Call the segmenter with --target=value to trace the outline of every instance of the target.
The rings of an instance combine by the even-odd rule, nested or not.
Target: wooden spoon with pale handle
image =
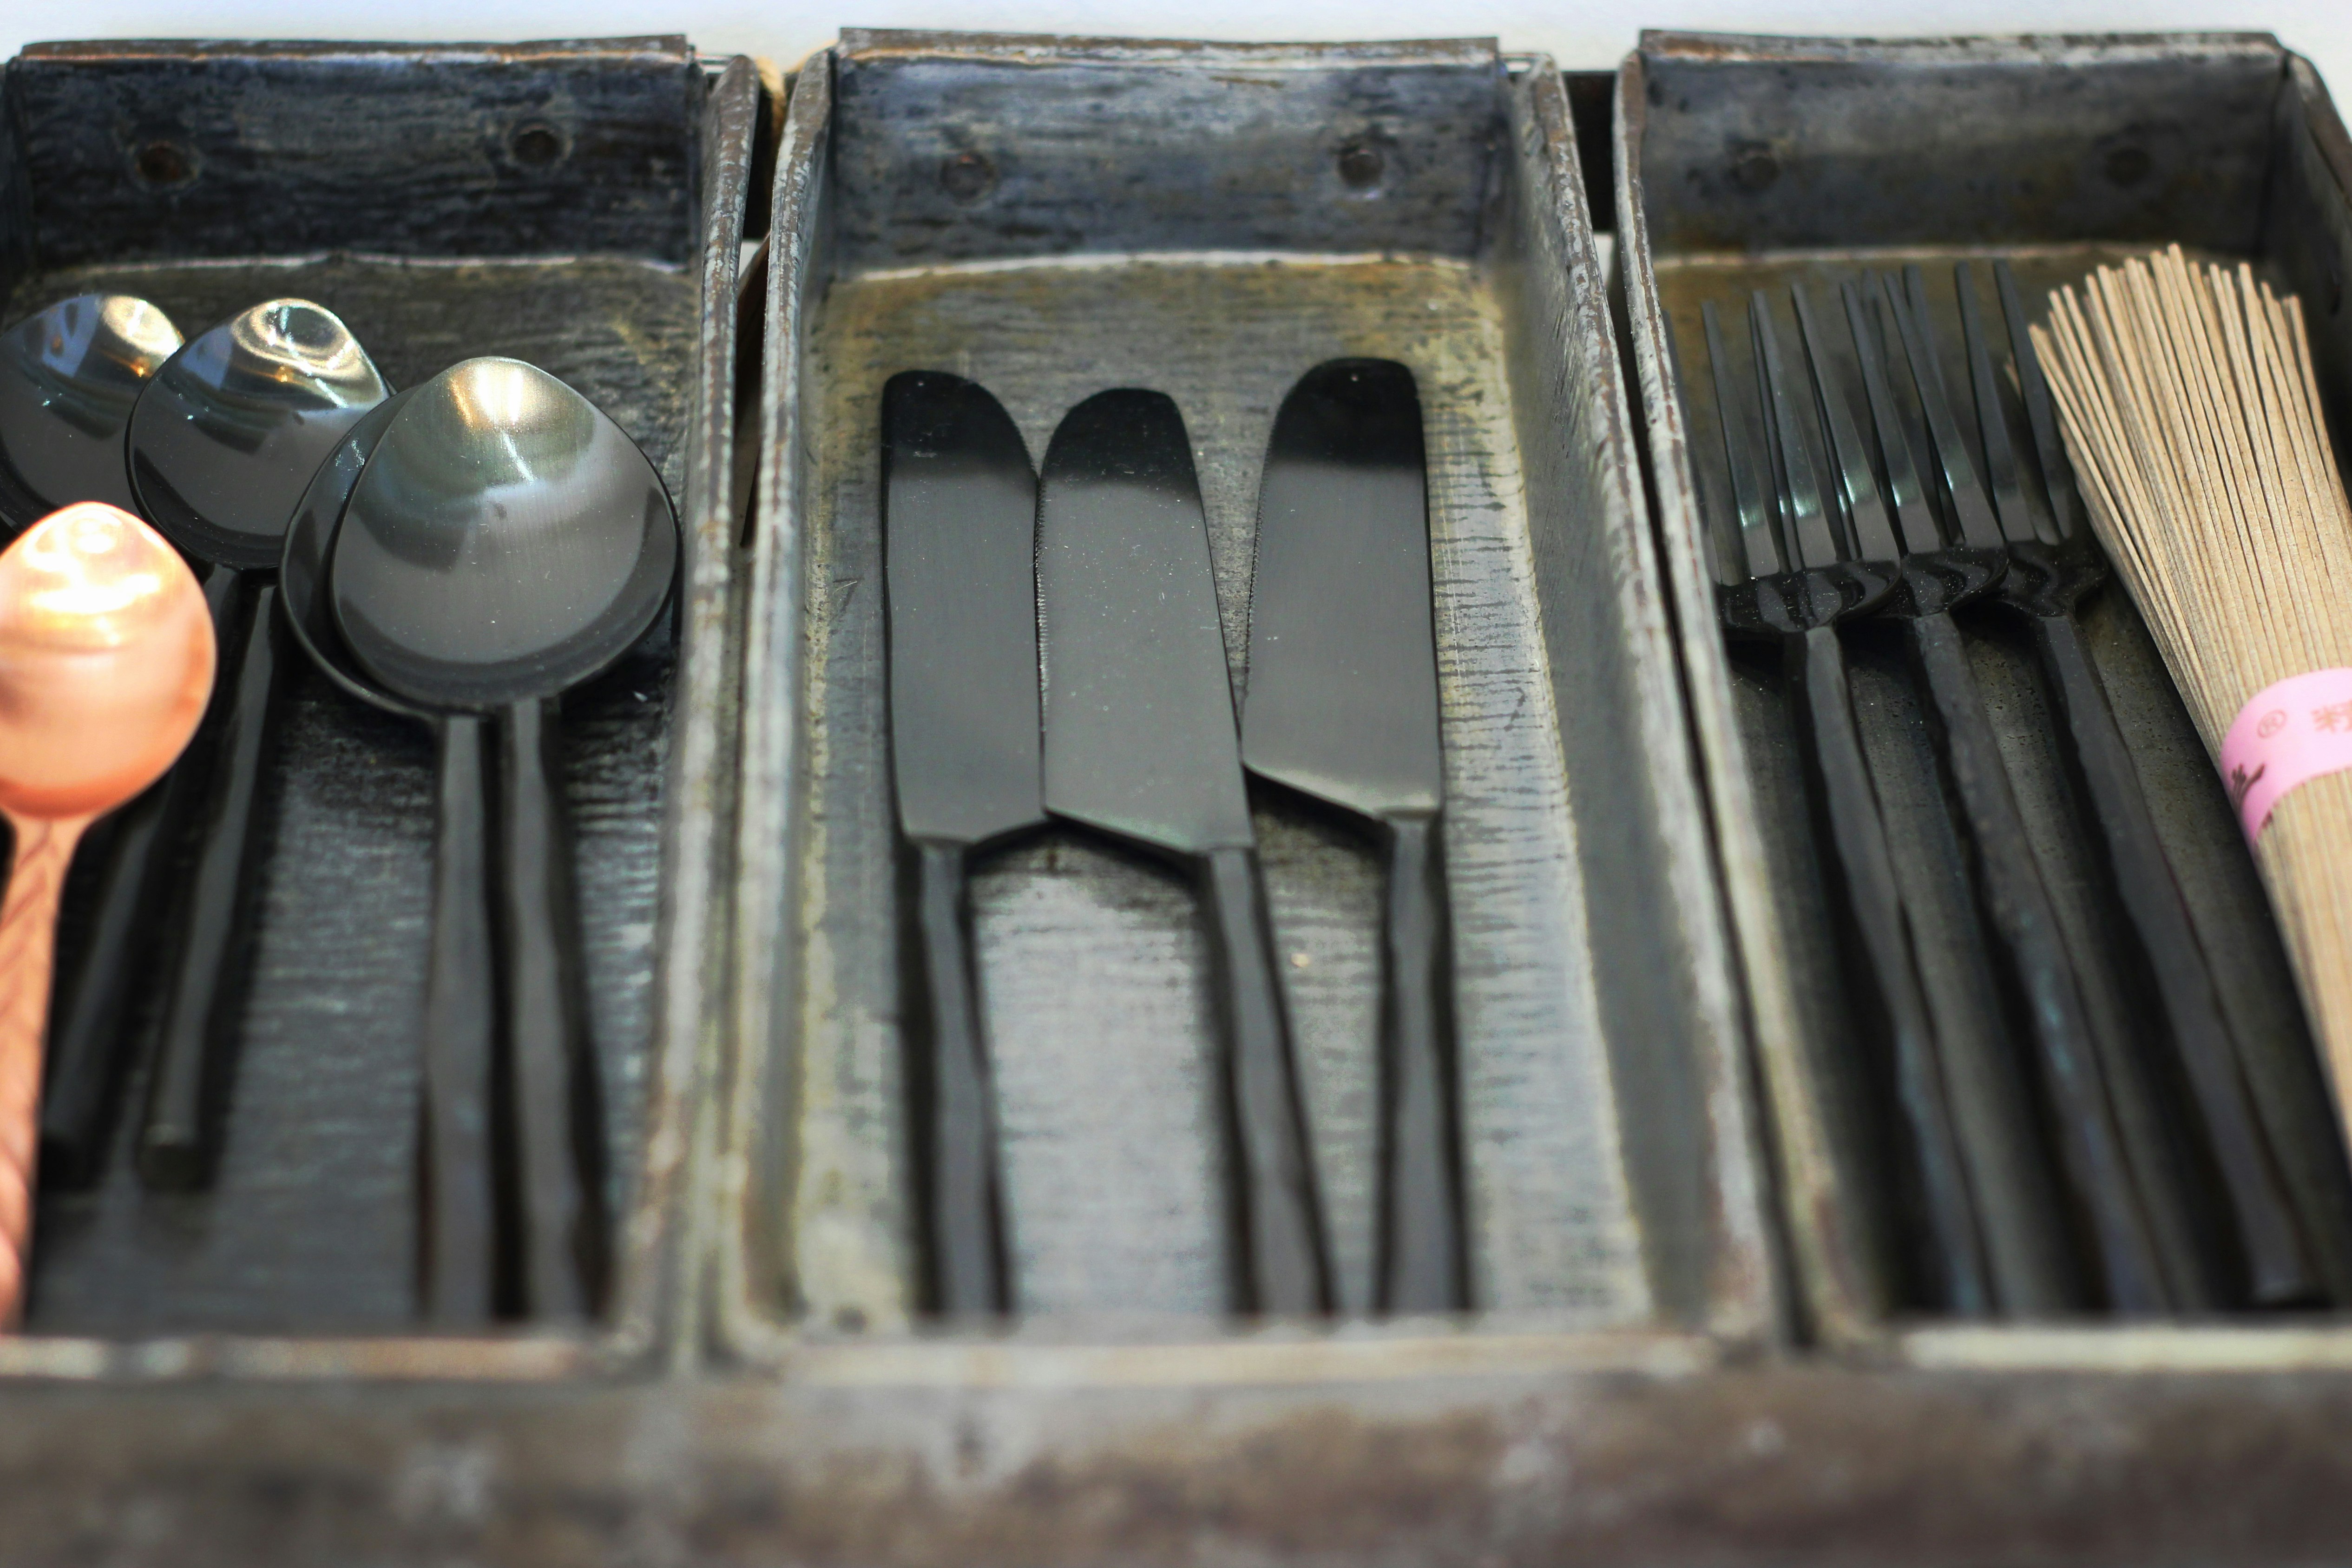
[[[15,853],[0,910],[0,1323],[13,1328],[21,1312],[31,1218],[39,1096],[58,898],[76,844],[93,820],[139,795],[177,759],[205,710],[214,678],[215,650],[211,620],[200,587],[178,553],[143,522],[114,506],[92,502],[67,507],[36,524],[0,554],[0,810],[14,829]]]

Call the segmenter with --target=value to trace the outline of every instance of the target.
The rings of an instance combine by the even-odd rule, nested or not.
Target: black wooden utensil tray
[[[1828,1339],[1871,1334],[1920,1309],[1891,1260],[1916,1217],[1894,1193],[1884,1101],[1874,1100],[1850,956],[1841,956],[1822,878],[1829,847],[1811,822],[1781,677],[1750,657],[1727,657],[1715,630],[1704,520],[1730,506],[1721,420],[1699,316],[1706,300],[1740,327],[1750,289],[1768,289],[1785,322],[1791,282],[1835,306],[1839,280],[1923,262],[1949,365],[1961,338],[1950,283],[1953,261],[2009,256],[2038,316],[2042,293],[2106,258],[2174,240],[2213,256],[2248,257],[2308,303],[2324,377],[2339,401],[2345,355],[2342,131],[2309,68],[2263,36],[1886,45],[1656,36],[1629,60],[1620,79],[1620,193],[1634,355],[1642,370],[1662,538],[1777,1152],[1784,1213],[1811,1327]],[[2276,936],[2222,790],[2128,600],[2112,581],[2086,605],[2085,632],[2236,1027],[2250,1086],[2329,1296],[2342,1301],[2352,1261],[2342,1149]],[[1843,634],[1854,672],[1857,714],[1898,853],[1936,918],[1969,919],[1970,857],[1945,804],[1922,697],[1886,641],[1861,628]],[[1994,614],[1962,617],[2039,862],[2072,890],[2095,889],[2105,875],[2082,800],[2069,781],[2056,709],[2022,637]],[[2172,1061],[2128,928],[2096,894],[2075,891],[2090,998],[2132,1048],[2115,1061],[2118,1116],[2145,1118],[2151,1145],[2195,1171],[2196,1141],[2161,1131]],[[1969,986],[1960,948],[1929,942],[1930,985]]]
[[[738,964],[720,1322],[728,1343],[764,1358],[802,1334],[902,1340],[914,1312],[911,1201],[880,614],[877,450],[882,383],[902,369],[950,369],[1000,396],[1035,455],[1069,405],[1120,384],[1169,392],[1194,438],[1231,660],[1244,647],[1256,485],[1276,405],[1302,371],[1340,354],[1400,359],[1419,380],[1428,436],[1474,1303],[1520,1325],[1765,1333],[1771,1312],[1740,1065],[1727,1031],[1726,967],[1656,601],[1595,259],[1558,73],[1477,44],[1234,48],[854,33],[798,77],[782,143],[770,277],[766,413],[746,674],[745,790],[737,862]],[[1216,1342],[1230,1293],[1205,953],[1191,889],[1149,861],[1056,829],[997,854],[974,883],[1019,1319],[1050,1335],[1087,1323]],[[1270,796],[1256,814],[1346,1312],[1363,1312],[1371,1269],[1379,875],[1369,844]]]
[[[564,377],[611,413],[653,457],[678,506],[690,555],[677,608],[622,665],[568,701],[565,760],[593,1027],[604,1083],[619,1267],[607,1329],[538,1345],[407,1342],[415,1322],[415,1125],[432,831],[428,755],[418,732],[355,704],[303,664],[264,789],[269,835],[219,1167],[208,1191],[143,1192],[128,1156],[142,1092],[134,1068],[97,1183],[41,1195],[27,1334],[0,1347],[12,1369],[186,1364],[188,1333],[220,1335],[202,1360],[320,1368],[562,1364],[566,1356],[646,1345],[660,1310],[694,1084],[730,694],[727,605],[735,346],[733,287],[761,93],[749,62],[703,62],[678,38],[483,48],[169,44],[38,47],[7,68],[0,249],[10,319],[71,293],[103,287],[152,298],[191,335],[261,298],[302,295],[337,311],[403,387],[472,354],[511,354]],[[74,963],[77,908],[69,894],[61,967]],[[378,1343],[324,1348],[317,1336],[382,1336]]]
[[[1655,39],[1631,68],[1618,201],[1606,188],[1611,78],[1457,44],[1267,48],[864,33],[807,64],[777,148],[752,72],[662,43],[442,49],[175,45],[53,47],[15,67],[0,141],[6,293],[62,268],[124,268],[194,315],[239,304],[263,250],[343,309],[405,383],[396,339],[535,343],[653,443],[679,497],[692,554],[657,777],[598,752],[574,800],[616,863],[593,874],[651,894],[649,936],[606,931],[600,1008],[646,1020],[604,1044],[642,1062],[620,1294],[604,1333],[434,1340],[400,1333],[388,1237],[345,1237],[367,1279],[173,1294],[158,1260],[120,1250],[130,1189],[83,1222],[78,1320],[0,1343],[0,1561],[991,1564],[2303,1562],[2331,1560],[2352,1524],[2352,1343],[2334,1321],[1966,1329],[1906,1322],[1837,1259],[1852,1182],[1803,1144],[1817,1095],[1774,904],[1734,688],[1691,562],[1693,359],[1666,350],[1667,272],[1756,244],[1805,248],[2182,236],[2263,256],[2315,300],[2341,272],[2352,148],[2308,69],[2263,39],[1885,45]],[[1014,1194],[1039,1292],[1013,1323],[949,1331],[913,1315],[887,940],[892,872],[872,612],[876,415],[888,370],[937,356],[1006,397],[1034,449],[1068,401],[1126,379],[1178,395],[1209,494],[1228,645],[1241,635],[1256,472],[1276,402],[1301,369],[1337,351],[1392,353],[1420,375],[1434,462],[1448,740],[1470,781],[1532,778],[1557,796],[1549,856],[1580,915],[1486,921],[1466,946],[1585,970],[1591,1009],[1577,1030],[1495,1030],[1479,1049],[1555,1052],[1614,1149],[1503,1146],[1488,1081],[1483,1157],[1604,1199],[1572,1220],[1486,1201],[1478,1312],[1457,1320],[1241,1325],[1221,1318],[1201,1226],[1214,1142],[1141,1095],[1197,1099],[1201,1012],[1181,883],[1075,838],[1014,849],[983,872],[986,961],[1018,977],[1034,1075],[1017,1136],[1103,1190],[1098,1208]],[[1258,817],[1311,977],[1309,1051],[1341,1127],[1366,1088],[1330,1071],[1369,1038],[1368,852],[1271,801]],[[422,743],[366,730],[367,774],[327,772],[329,722],[364,726],[307,685],[283,796],[424,864]],[[2077,200],[2019,221],[1993,196],[2054,125]],[[1771,230],[1759,214],[1837,167],[1905,174],[1834,192],[1853,229]],[[2158,674],[2124,617],[2098,644],[2147,737],[2166,734]],[[1050,986],[1146,997],[1091,1059]],[[1618,348],[1592,233],[1626,210]],[[2213,203],[2099,182],[2128,145],[2159,191],[2186,168]],[[777,225],[736,313],[738,236],[769,212],[767,143]],[[391,257],[448,319],[412,323],[371,269]],[[1168,1246],[1128,1235],[1158,1160]],[[1059,931],[1089,957],[1048,976],[1023,946]],[[1487,866],[1455,909],[1492,909],[1522,866]],[[384,1053],[336,1074],[409,1071],[410,1035],[386,1026]],[[1331,1186],[1361,1195],[1365,1163],[1345,1134]],[[2334,314],[2320,350],[2338,384],[2348,357]],[[505,267],[545,280],[488,307]],[[1801,155],[1836,127],[1846,162]],[[652,745],[610,715],[589,734]],[[380,180],[371,205],[336,171]],[[1143,1034],[1165,1053],[1137,1083]]]

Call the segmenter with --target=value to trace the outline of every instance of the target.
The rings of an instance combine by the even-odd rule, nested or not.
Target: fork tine
[[[1994,507],[2003,537],[2011,543],[2049,537],[2053,533],[2037,500],[2023,483],[2008,414],[2003,405],[1982,318],[1973,267],[1965,261],[1954,267],[1954,282],[1961,310],[1964,347],[1978,417],[1981,444]]]
[[[1809,295],[1801,285],[1792,285],[1790,291],[1816,402],[1838,476],[1857,559],[1869,561],[1895,561],[1902,555],[1844,388],[1837,384],[1834,366],[1828,358],[1828,344],[1816,321]]]
[[[1709,485],[1703,468],[1699,472],[1700,542],[1714,581],[1726,588],[1746,583],[1751,577],[1741,533],[1737,484],[1727,497]],[[1666,344],[1670,383],[1681,388],[1686,412],[1695,423],[1696,371],[1686,369],[1681,345],[1670,333]],[[1700,361],[1708,372],[1710,390],[1718,395],[1722,390],[1715,367],[1721,344],[1713,313],[1703,307],[1702,323],[1706,329]],[[1722,450],[1729,460],[1734,440],[1727,431],[1734,413],[1720,405],[1719,394],[1715,406]]]
[[[1794,506],[1778,416],[1767,368],[1769,315],[1759,318],[1758,305],[1763,296],[1752,292],[1748,315],[1751,349],[1751,362],[1762,419],[1764,458],[1763,472],[1769,487],[1767,504],[1790,570],[1801,570],[1805,564],[1801,541],[1795,528]]]
[[[1908,302],[1898,298],[1882,276],[1880,287],[1886,291],[1930,434],[1930,440],[1963,544],[1971,549],[2000,549],[2003,538],[1949,405],[1940,362],[1935,347],[1923,275],[1915,264],[1905,268]]]
[[[2053,543],[2080,534],[2084,521],[2081,500],[2053,413],[2052,400],[2029,331],[2029,319],[2009,260],[1996,260],[1994,269],[2032,440],[2054,532]]]
[[[1886,487],[1905,553],[1935,550],[1942,541],[1906,429],[1885,377],[1886,349],[1870,322],[1860,287],[1850,279],[1840,286],[1851,334],[1856,345],[1873,425],[1887,476]]]
[[[1817,568],[1835,563],[1841,557],[1839,543],[1826,511],[1817,474],[1804,441],[1796,406],[1790,395],[1768,298],[1759,289],[1751,296],[1749,318],[1764,383],[1768,434],[1776,445],[1781,497],[1790,520],[1790,534],[1798,567]]]
[[[1736,378],[1729,372],[1717,307],[1711,300],[1702,305],[1703,322],[1734,501],[1738,545],[1748,575],[1753,579],[1774,575],[1784,570],[1776,526],[1755,468],[1746,407],[1735,394]]]

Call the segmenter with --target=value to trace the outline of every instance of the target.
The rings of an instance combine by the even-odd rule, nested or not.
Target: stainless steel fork
[[[1869,280],[1882,329],[1875,334],[1853,289],[1847,290],[1848,321],[1864,375],[1893,370],[1916,398],[1937,488],[1911,484],[1918,503],[1902,508],[1901,583],[1894,608],[1923,687],[1945,770],[1965,822],[1987,917],[2023,1003],[2023,1021],[2055,1119],[2059,1158],[2084,1212],[2106,1303],[2119,1312],[2145,1314],[2197,1303],[2194,1270],[2169,1268],[2126,1154],[2113,1094],[2056,908],[2045,885],[1968,648],[1951,612],[1997,586],[2008,564],[2000,523],[1949,405],[1924,299],[1900,297],[1882,274]],[[1871,455],[1843,409],[1843,393],[1824,381],[1819,388],[1847,493],[1876,499]],[[1896,473],[1910,465],[1913,444],[1889,394],[1872,397],[1872,423],[1881,457]],[[1952,527],[1948,539],[1939,530],[1927,497],[1940,495]],[[1817,367],[1829,363],[1828,349],[1816,333],[1810,353]]]
[[[1702,312],[1733,493],[1733,513],[1719,517],[1718,612],[1727,635],[1777,643],[1781,651],[1816,811],[1832,852],[1838,889],[1867,996],[1888,1044],[1895,1094],[1927,1228],[1909,1252],[1935,1304],[1963,1316],[1993,1311],[1977,1208],[1959,1149],[1915,942],[1884,820],[1854,718],[1840,624],[1883,609],[1897,584],[1883,513],[1860,549],[1842,534],[1820,486],[1767,298],[1759,292],[1750,300],[1749,327],[1760,385],[1769,491],[1749,447],[1748,400],[1738,393],[1712,302]]]
[[[2069,763],[2096,827],[2118,900],[2138,944],[2204,1127],[2244,1257],[2246,1297],[2258,1306],[2310,1303],[2322,1294],[2242,1072],[2240,1051],[2220,1004],[2220,991],[2075,614],[2082,601],[2106,580],[2107,566],[2093,538],[2057,426],[2012,268],[2001,260],[1992,268],[2010,340],[2014,392],[2024,415],[2032,464],[2020,463],[1971,267],[1955,267],[1969,370],[1995,510],[2011,563],[2000,601],[2024,620],[2065,727]]]

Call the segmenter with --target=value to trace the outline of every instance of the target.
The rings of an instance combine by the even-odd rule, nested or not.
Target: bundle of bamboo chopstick
[[[2178,247],[2096,271],[2083,287],[2053,294],[2051,324],[2032,329],[2100,538],[2146,618],[2237,806],[2290,947],[2303,993],[2328,1064],[2340,1120],[2352,1129],[2352,512],[2326,432],[2300,303],[2257,281],[2251,268],[2194,264]]]

